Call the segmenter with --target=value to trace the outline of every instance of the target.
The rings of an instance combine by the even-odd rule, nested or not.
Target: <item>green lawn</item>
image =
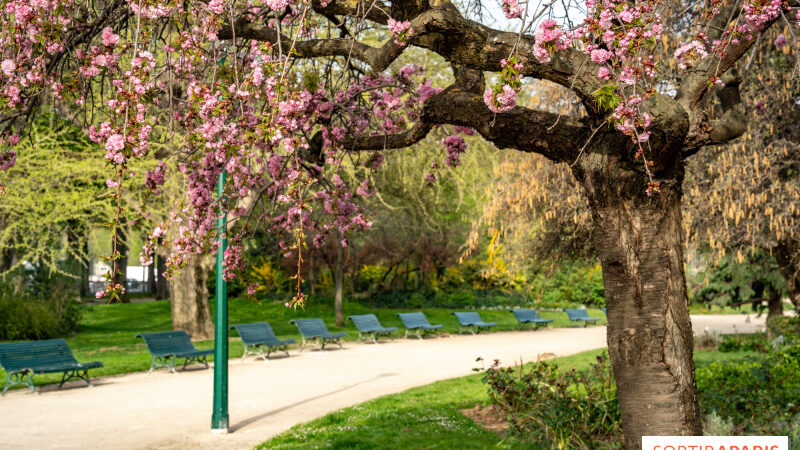
[[[108,304],[87,307],[82,320],[82,331],[66,339],[80,362],[100,360],[105,368],[91,370],[92,377],[148,370],[150,365],[150,357],[142,340],[134,337],[139,332],[165,331],[171,329],[170,306],[168,300],[148,303]],[[332,299],[313,298],[305,310],[287,309],[279,302],[236,299],[229,300],[229,324],[263,321],[269,321],[278,337],[293,337],[299,341],[299,336],[295,326],[288,323],[292,318],[320,317],[334,330],[334,316]],[[374,309],[354,303],[345,305],[345,314],[375,313],[385,326],[396,326],[402,331],[402,325],[395,313],[413,310]],[[513,314],[505,310],[479,310],[484,320],[497,322],[496,330],[516,330],[517,324]],[[451,309],[423,309],[432,324],[439,323],[444,324],[444,332],[454,333],[459,330]],[[561,327],[570,325],[565,313],[542,312],[542,317],[554,319],[552,326]],[[60,381],[61,373],[34,376],[34,384],[41,385]],[[230,339],[230,358],[241,357],[243,349],[240,340],[236,337]],[[349,333],[348,340],[355,340],[358,334],[349,322],[344,330]],[[604,314],[598,309],[589,309],[589,316],[602,318],[605,324]],[[213,348],[213,341],[196,342],[197,348]],[[0,369],[0,383],[5,381],[5,373]]]
[[[308,423],[296,426],[260,445],[259,449],[294,449],[315,448],[338,449],[409,448],[439,449],[504,448],[531,448],[531,442],[522,443],[485,430],[463,415],[458,410],[488,404],[487,387],[482,383],[480,373],[468,376],[446,380],[380,398],[334,412]],[[574,368],[580,370],[586,370],[604,350],[595,350],[553,360],[563,369]],[[701,367],[715,361],[741,358],[747,353],[727,353],[696,351],[695,356],[696,366]]]

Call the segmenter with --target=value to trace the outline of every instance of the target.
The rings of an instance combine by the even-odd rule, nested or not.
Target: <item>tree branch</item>
[[[425,104],[421,120],[427,123],[448,124],[472,127],[499,148],[512,148],[523,151],[538,153],[556,162],[573,162],[582,144],[588,139],[590,130],[575,118],[521,107],[517,107],[510,111],[498,114],[492,113],[485,104],[480,93],[467,91],[453,87],[431,97]]]
[[[722,78],[724,87],[716,89],[716,94],[721,103],[722,114],[719,119],[708,121],[704,114],[693,113],[690,124],[690,128],[684,148],[684,156],[691,156],[704,146],[722,144],[741,136],[747,130],[747,120],[745,116],[740,110],[741,101],[740,86],[742,79],[735,70],[729,70]]]

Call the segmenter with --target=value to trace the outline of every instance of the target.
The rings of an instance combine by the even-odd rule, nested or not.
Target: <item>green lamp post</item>
[[[228,323],[227,284],[223,277],[223,266],[224,254],[227,246],[226,229],[227,213],[223,210],[217,221],[218,232],[220,244],[217,254],[216,263],[215,321],[214,354],[214,391],[212,417],[212,432],[219,433],[227,433],[229,424],[228,403]],[[226,172],[222,171],[219,177],[217,188],[217,193],[221,205],[226,177]]]

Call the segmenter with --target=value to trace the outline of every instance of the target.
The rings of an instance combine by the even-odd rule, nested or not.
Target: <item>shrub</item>
[[[782,335],[789,341],[793,340],[796,342],[800,342],[800,317],[777,316],[769,318],[766,324],[769,336],[776,337]]]
[[[621,439],[621,426],[619,406],[612,371],[606,355],[598,357],[597,363],[587,372],[570,371],[561,372],[555,364],[538,362],[526,367],[501,368],[498,361],[485,371],[483,380],[488,386],[491,402],[507,414],[511,431],[546,448],[593,448],[618,446]]]
[[[774,433],[775,426],[780,423],[789,424],[800,419],[800,379],[797,375],[800,371],[800,345],[785,346],[763,357],[751,357],[739,362],[717,362],[696,370],[696,375],[699,394],[699,402],[704,415],[715,413],[721,418],[734,424],[738,432],[751,433]]]
[[[745,351],[766,353],[770,350],[770,345],[764,334],[760,333],[759,334],[745,335],[730,335],[724,336],[717,349],[721,352],[734,352]]]
[[[48,291],[38,290],[32,293],[30,290],[15,294],[10,288],[0,285],[0,340],[31,340],[48,339],[63,336],[77,330],[82,312],[82,305],[69,294],[69,290],[61,290],[56,284]]]

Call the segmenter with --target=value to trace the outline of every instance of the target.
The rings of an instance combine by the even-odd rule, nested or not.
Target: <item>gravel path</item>
[[[377,345],[346,343],[344,350],[306,351],[300,354],[294,349],[291,357],[269,360],[230,360],[229,402],[231,434],[215,435],[210,432],[213,370],[192,370],[174,375],[163,370],[150,374],[138,373],[94,379],[95,388],[87,388],[83,382],[71,382],[59,391],[53,385],[42,388],[41,395],[32,395],[29,390],[15,390],[0,399],[0,448],[72,449],[85,448],[124,449],[250,448],[296,424],[308,421],[341,408],[443,379],[467,375],[478,365],[477,356],[489,362],[497,358],[506,363],[535,360],[546,353],[562,356],[606,346],[604,326],[443,337],[423,340],[402,339]],[[763,318],[739,315],[693,316],[695,333],[702,333],[706,327],[723,332],[751,332],[763,326]]]

